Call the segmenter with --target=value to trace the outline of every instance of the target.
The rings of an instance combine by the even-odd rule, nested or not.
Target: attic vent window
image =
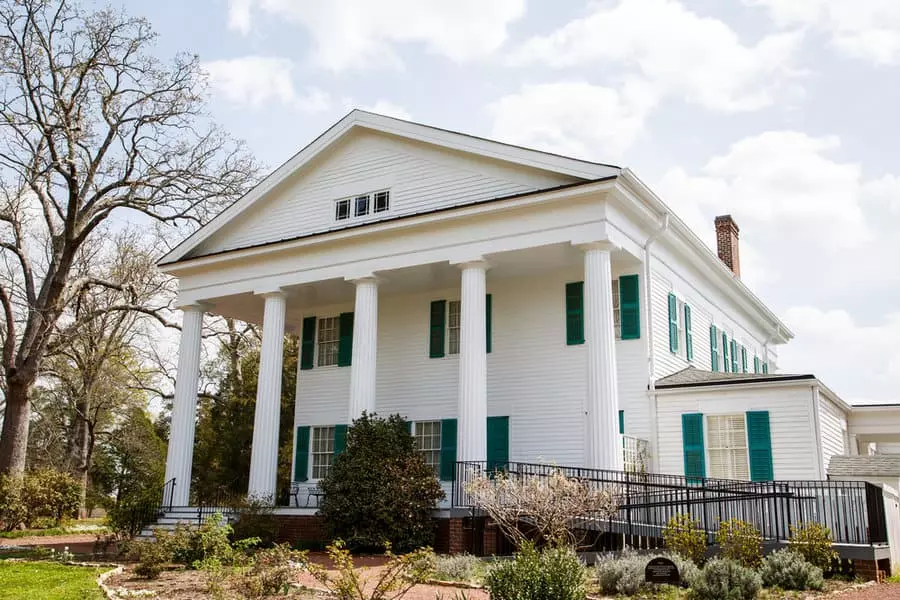
[[[359,217],[367,215],[369,213],[369,209],[370,195],[362,195],[355,198],[355,217]]]
[[[384,212],[389,210],[390,204],[389,191],[382,191],[374,193],[374,212],[377,213]]]
[[[350,218],[350,199],[345,199],[343,200],[338,200],[336,203],[336,211],[335,216],[336,220],[345,220]]]
[[[390,190],[380,190],[357,195],[346,198],[339,199],[335,201],[335,221],[341,221],[368,217],[371,214],[386,213],[390,211]]]

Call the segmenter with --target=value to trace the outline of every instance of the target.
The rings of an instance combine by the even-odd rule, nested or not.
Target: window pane
[[[311,446],[312,464],[312,479],[320,479],[326,476],[330,470],[333,462],[334,448],[334,436],[335,428],[332,426],[328,427],[314,427],[312,431],[312,442]]]
[[[430,466],[434,471],[436,476],[439,476],[440,462],[441,436],[441,421],[423,421],[414,423],[414,435],[416,443],[416,448],[421,454],[426,464]]]
[[[318,366],[323,366],[336,365],[338,361],[339,341],[339,317],[319,318],[318,333]]]
[[[383,212],[389,210],[389,191],[384,191],[375,193],[374,198],[374,213]]]
[[[710,468],[710,476],[717,478],[749,480],[749,467],[746,436],[746,426],[744,414],[718,415],[707,417],[707,439]]]
[[[621,339],[621,321],[620,323],[621,315],[620,307],[619,284],[619,279],[612,279],[612,297],[613,311],[614,329],[615,339]]]
[[[448,304],[448,354],[458,354],[460,342],[460,301],[450,301]]]
[[[356,197],[355,202],[355,215],[356,217],[367,215],[369,212],[369,195],[364,195]]]
[[[350,218],[350,200],[348,199],[336,201],[336,220],[342,220]]]

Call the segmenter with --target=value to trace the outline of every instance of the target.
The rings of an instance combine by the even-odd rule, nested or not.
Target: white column
[[[273,292],[265,295],[262,341],[261,347],[251,457],[248,492],[248,498],[274,503],[277,471],[283,354],[283,341],[285,329],[285,318],[286,300],[284,292]]]
[[[610,255],[611,246],[606,243],[597,243],[586,246],[584,271],[585,333],[588,354],[586,415],[587,419],[586,466],[590,468],[621,470],[623,466],[622,448],[618,431],[618,396],[611,282],[612,278]]]
[[[370,414],[375,412],[376,404],[377,323],[378,311],[378,282],[373,276],[354,280],[356,288],[353,337],[349,410],[349,417],[351,421],[359,417],[365,411]]]
[[[462,264],[460,308],[460,344],[457,461],[486,461],[486,420],[487,416],[486,369],[486,320],[485,305],[487,264],[481,260]]]
[[[204,311],[202,305],[183,306],[183,319],[180,342],[169,441],[168,445],[165,480],[176,479],[171,502],[173,506],[187,506],[189,501],[200,362],[201,333]]]

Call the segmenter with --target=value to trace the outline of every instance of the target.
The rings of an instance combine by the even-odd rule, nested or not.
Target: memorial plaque
[[[649,583],[662,584],[679,585],[681,581],[677,567],[673,561],[667,558],[661,557],[656,557],[649,561],[645,569],[645,581]]]

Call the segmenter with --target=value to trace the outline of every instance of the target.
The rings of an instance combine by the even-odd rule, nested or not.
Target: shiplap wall
[[[827,468],[832,455],[850,454],[850,450],[847,443],[847,414],[842,409],[822,393],[818,393],[821,444],[822,448],[823,473],[827,472]]]
[[[492,281],[489,272],[487,289],[492,295],[492,351],[488,356],[488,416],[510,415],[510,459],[520,461],[547,461],[565,465],[584,464],[584,404],[586,392],[586,345],[567,346],[565,327],[565,282],[583,279],[577,270],[544,277]],[[432,299],[458,299],[459,289],[447,289],[426,294],[379,297],[376,411],[381,414],[399,413],[414,421],[457,417],[458,355],[434,359],[428,357],[429,306]],[[321,425],[347,422],[350,368],[319,367],[299,372],[296,394],[295,425]],[[647,371],[643,339],[616,342],[620,408],[626,411],[626,433],[644,438],[650,438],[650,413],[646,389]],[[354,309],[349,305],[312,307],[307,314],[322,317]]]
[[[820,454],[815,432],[811,387],[807,385],[730,389],[719,387],[694,389],[658,395],[657,402],[659,452],[657,459],[660,473],[684,474],[683,447],[681,416],[686,413],[702,413],[706,416],[720,414],[737,414],[755,410],[769,410],[774,474],[775,479],[819,479],[818,462]]]
[[[268,242],[276,241],[380,219],[421,212],[555,186],[576,181],[565,175],[510,165],[370,131],[360,131],[351,135],[313,165],[309,171],[301,173],[283,183],[267,197],[191,252],[195,256]],[[391,189],[391,210],[386,213],[371,214],[367,217],[336,221],[334,202],[339,199],[382,189]]]

